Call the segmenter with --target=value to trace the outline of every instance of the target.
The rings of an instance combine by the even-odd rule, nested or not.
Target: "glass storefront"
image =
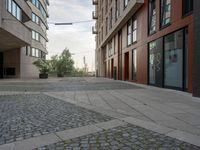
[[[149,83],[153,85],[155,84],[156,69],[155,62],[155,52],[154,52],[156,48],[156,41],[154,41],[150,43],[149,46]]]
[[[164,80],[165,86],[170,87],[184,88],[183,87],[183,32],[181,29],[180,31],[173,33],[169,35],[164,38],[164,57],[165,55],[164,62]]]
[[[187,89],[188,83],[188,33],[187,28],[186,28],[170,34],[164,37],[149,43],[149,84],[161,87],[171,88],[182,89],[184,90]]]

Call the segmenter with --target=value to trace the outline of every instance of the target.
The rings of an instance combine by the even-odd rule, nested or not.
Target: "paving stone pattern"
[[[142,88],[137,86],[118,82],[104,82],[88,82],[83,80],[79,81],[80,80],[74,81],[72,80],[71,82],[66,80],[62,80],[60,81],[55,83],[49,82],[51,83],[26,83],[22,82],[16,83],[4,83],[0,85],[0,91],[17,91],[38,92],[36,91],[45,92],[50,92],[55,91],[53,92],[60,91],[81,91],[92,90],[90,91],[99,90],[108,90],[127,89],[138,89]]]
[[[200,147],[195,146],[175,139],[166,136],[146,129],[132,125],[128,124],[127,125],[115,128],[97,133],[73,139],[68,141],[64,141],[50,145],[42,147],[35,149],[36,150],[200,150]]]
[[[107,121],[113,119],[107,116],[91,111],[85,109],[71,104],[42,94],[37,95],[20,95],[4,96],[0,96],[0,145],[17,141],[29,138],[46,134],[56,132],[88,125]]]

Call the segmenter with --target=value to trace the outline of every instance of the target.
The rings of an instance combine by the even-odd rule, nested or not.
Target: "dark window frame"
[[[191,15],[193,12],[194,5],[194,1],[192,0],[188,0],[189,1],[192,3],[188,3],[191,5],[189,7],[191,8],[188,8],[188,12],[185,11],[187,11],[185,6],[188,6],[186,3],[187,0],[183,0],[182,1],[182,16],[185,17]]]
[[[165,1],[167,0],[160,0],[160,29],[163,29],[171,25],[171,23],[172,19],[171,21],[172,17],[171,19],[172,10],[171,8],[170,10],[170,22],[166,24],[163,25],[164,15],[165,11],[163,9],[164,5],[163,7],[162,3],[163,5],[163,1],[167,2]],[[170,3],[172,9],[171,1]]]
[[[149,36],[155,34],[157,30],[157,14],[156,5],[156,0],[149,0],[148,3],[148,34]],[[151,25],[152,19],[151,19],[153,15],[151,15],[151,12],[150,12],[152,8],[152,3],[151,5],[152,1],[154,1],[155,3],[155,9],[156,11],[155,18],[156,16],[155,20],[156,18],[155,22],[156,20],[155,27],[155,31],[152,31],[151,33]]]

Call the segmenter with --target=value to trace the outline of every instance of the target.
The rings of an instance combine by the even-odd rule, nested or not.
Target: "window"
[[[135,48],[133,51],[132,49],[132,80],[136,80],[137,74],[137,52]]]
[[[39,18],[36,14],[32,13],[32,21],[39,25],[40,23],[40,19]]]
[[[137,20],[133,19],[133,23],[132,28],[133,28],[132,33],[132,38],[133,42],[136,42],[137,40]]]
[[[169,24],[170,24],[171,20],[171,0],[161,0],[161,27],[163,27]]]
[[[184,16],[188,14],[193,11],[193,0],[183,0],[183,14]]]
[[[11,0],[7,0],[7,8],[8,12],[12,14],[17,20],[21,21],[22,19],[22,12],[21,8],[17,5],[15,1]]]
[[[111,29],[112,27],[113,21],[112,23],[113,19],[112,16],[113,18],[112,7],[110,10],[110,24],[109,28]]]
[[[40,37],[40,34],[37,32],[32,30],[32,39],[39,41]]]
[[[106,36],[108,32],[108,18],[106,18],[106,26],[105,24],[106,28]]]
[[[120,13],[119,5],[120,7],[120,0],[116,0],[115,3],[115,18],[116,22],[119,17]]]
[[[46,13],[44,8],[40,2],[39,0],[31,0],[32,4],[39,9],[43,16],[46,17]]]
[[[154,0],[149,0],[149,34],[154,34],[152,33],[156,32],[156,1]]]
[[[113,54],[112,41],[112,40],[108,42],[108,57],[112,56]]]
[[[157,45],[156,41],[152,41],[154,42],[149,43],[149,84],[153,84],[153,86],[156,82],[156,62],[155,64],[156,56],[156,51],[155,53]]]
[[[126,8],[128,4],[128,0],[124,0],[124,8]]]
[[[41,58],[46,59],[46,54],[40,50],[36,48],[31,47],[33,48],[31,48],[29,47],[31,51],[30,56],[38,58]]]
[[[132,24],[130,20],[127,25],[127,44],[128,46],[132,44]]]
[[[33,0],[31,1],[33,5],[35,5],[38,9],[39,7],[39,0]]]
[[[30,52],[31,52],[30,46],[26,46],[26,56],[30,56]]]
[[[11,14],[12,12],[12,1],[11,0],[7,0],[7,9]]]
[[[181,30],[166,36],[164,39],[164,57],[165,55],[164,62],[164,66],[165,70],[164,72],[165,76],[164,79],[164,83],[166,87],[170,87],[183,88],[183,30]]]

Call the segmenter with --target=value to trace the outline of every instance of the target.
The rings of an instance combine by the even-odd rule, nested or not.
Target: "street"
[[[143,150],[196,150],[200,149],[200,99],[192,97],[192,95],[184,92],[165,89],[125,82],[102,78],[80,78],[76,78],[52,78],[45,80],[34,79],[30,80],[21,80],[17,79],[5,80],[0,80],[0,150],[77,150],[81,149],[88,150],[113,150],[117,149],[122,150]]]

